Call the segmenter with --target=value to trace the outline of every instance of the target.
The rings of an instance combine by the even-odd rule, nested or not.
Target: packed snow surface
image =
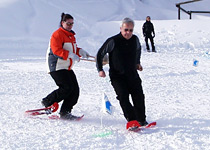
[[[188,20],[188,16],[182,13],[183,20],[177,20],[177,9],[174,4],[181,1],[171,0],[127,0],[76,0],[41,0],[37,1],[27,0],[0,0],[0,17],[1,21],[0,38],[0,97],[1,101],[0,134],[0,150],[16,149],[20,150],[47,149],[62,150],[66,149],[117,150],[163,150],[167,149],[200,150],[206,150],[210,148],[210,92],[210,27],[210,19],[208,15],[194,14],[192,20]],[[134,33],[139,37],[142,47],[141,63],[144,69],[140,74],[145,97],[147,122],[157,121],[157,126],[150,129],[143,129],[137,133],[126,131],[126,121],[108,77],[104,78],[99,77],[94,62],[81,61],[74,66],[80,88],[80,96],[77,104],[72,111],[74,115],[85,115],[83,119],[77,122],[57,120],[52,120],[43,115],[35,118],[26,116],[24,112],[29,109],[41,108],[41,99],[57,88],[53,80],[46,71],[45,54],[51,34],[58,28],[61,12],[71,13],[75,19],[74,32],[75,30],[78,46],[88,51],[91,55],[95,56],[99,48],[108,37],[119,33],[120,21],[125,17],[132,17],[135,21]],[[151,16],[156,31],[155,44],[157,53],[148,53],[145,49],[145,44],[142,34],[142,26],[147,15]],[[102,112],[102,93],[107,95],[114,108],[112,115]],[[207,10],[210,4],[207,0],[195,4],[185,5],[186,9],[197,10]],[[104,68],[108,76],[108,64]],[[58,115],[59,111],[53,114]],[[195,61],[199,62],[194,65]]]

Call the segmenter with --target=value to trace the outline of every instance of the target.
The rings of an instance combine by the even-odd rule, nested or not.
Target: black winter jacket
[[[142,31],[143,29],[143,34],[146,35],[151,35],[152,32],[155,36],[154,28],[153,24],[149,21],[147,21],[143,24]]]
[[[103,69],[102,60],[103,62],[103,58],[108,52],[109,56],[109,65],[110,67],[109,72],[110,78],[120,77],[123,78],[129,79],[136,78],[138,75],[136,65],[140,64],[141,46],[138,37],[134,35],[128,40],[123,37],[121,33],[107,39],[106,41],[99,50],[97,54],[96,65],[98,71],[102,71]]]

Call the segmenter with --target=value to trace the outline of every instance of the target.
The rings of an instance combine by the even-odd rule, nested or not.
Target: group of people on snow
[[[128,122],[133,120],[137,120],[141,126],[147,125],[145,110],[145,97],[143,92],[142,83],[137,71],[142,71],[143,69],[140,62],[141,52],[141,45],[138,37],[133,34],[135,22],[129,18],[123,18],[120,28],[120,33],[107,39],[98,51],[96,57],[96,67],[100,77],[106,77],[106,73],[103,69],[103,57],[108,54],[109,60],[109,74],[112,85],[115,91],[125,118]],[[71,113],[74,105],[77,103],[79,96],[79,88],[76,76],[72,69],[75,62],[80,62],[80,57],[87,58],[90,56],[88,52],[81,48],[77,47],[75,36],[75,33],[72,29],[74,22],[74,18],[69,14],[61,14],[60,28],[58,29],[52,34],[47,51],[47,55],[48,71],[58,87],[58,88],[44,98],[43,98],[41,103],[46,107],[50,106],[54,103],[63,101],[60,111],[60,118],[70,120],[74,120],[78,117]],[[142,29],[145,39],[147,51],[149,51],[148,39],[150,39],[152,47],[152,52],[156,52],[153,39],[155,36],[154,28],[148,15]],[[129,99],[130,94],[132,99],[133,105],[131,103]]]

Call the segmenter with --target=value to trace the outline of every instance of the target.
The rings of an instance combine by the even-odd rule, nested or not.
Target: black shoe
[[[139,120],[139,124],[142,126],[145,126],[149,124],[147,123],[149,122],[145,121],[140,122]]]
[[[156,53],[156,50],[153,50],[151,51]]]
[[[60,118],[66,120],[78,120],[80,117],[72,115],[72,114],[68,112],[66,113],[60,112]]]
[[[128,130],[131,131],[135,131],[133,132],[138,131],[141,129],[137,126],[132,126],[134,127],[129,127]]]
[[[53,103],[49,100],[47,98],[43,98],[41,102],[43,106],[48,107],[52,105]]]

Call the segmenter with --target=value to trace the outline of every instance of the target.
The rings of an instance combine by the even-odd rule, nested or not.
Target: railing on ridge
[[[180,21],[181,15],[180,10],[181,12],[181,10],[186,13],[190,16],[189,19],[192,19],[192,14],[195,13],[210,13],[210,11],[188,11],[182,8],[181,5],[190,3],[194,2],[203,1],[201,0],[190,0],[192,1],[188,1],[177,3],[176,6],[178,9],[178,18]]]

